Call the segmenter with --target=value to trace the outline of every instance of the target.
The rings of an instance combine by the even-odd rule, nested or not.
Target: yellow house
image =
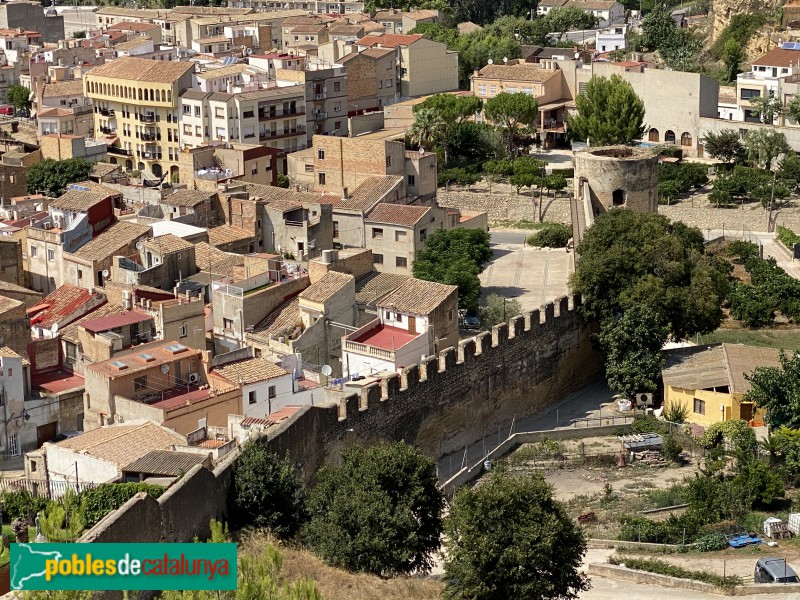
[[[675,403],[688,408],[688,422],[706,426],[723,421],[735,419],[763,422],[764,410],[754,408],[753,403],[741,402],[744,395],[751,387],[745,376],[758,367],[780,367],[778,349],[747,346],[738,344],[720,344],[708,346],[694,346],[673,351],[668,354],[665,368],[662,372],[665,406]]]
[[[147,170],[157,177],[177,175],[180,144],[179,131],[179,108],[181,91],[192,87],[194,66],[192,62],[159,61],[132,57],[123,57],[93,69],[83,77],[84,95],[92,100],[94,108],[94,126],[96,135],[105,134],[111,143],[108,148],[109,162],[122,165],[127,170]]]

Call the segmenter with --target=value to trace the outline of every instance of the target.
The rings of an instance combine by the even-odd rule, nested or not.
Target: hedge
[[[627,568],[673,577],[697,581],[710,584],[725,591],[731,591],[737,586],[742,584],[741,578],[737,576],[721,576],[713,573],[686,569],[657,559],[642,559],[626,557],[613,556],[609,558],[609,564],[618,565],[623,564]]]
[[[120,507],[137,493],[144,492],[155,499],[164,493],[165,487],[142,483],[113,483],[111,484],[103,484],[95,488],[84,491],[80,494],[81,506],[84,513],[85,528],[91,528],[105,516]]]
[[[23,518],[27,519],[29,516],[34,515],[45,508],[48,503],[47,498],[38,497],[33,495],[27,491],[21,491],[17,492],[7,492],[2,495],[2,509],[6,522],[16,518]]]
[[[794,244],[800,244],[800,237],[793,231],[785,227],[778,226],[777,230],[778,234],[777,236],[780,241],[790,250],[792,250]]]

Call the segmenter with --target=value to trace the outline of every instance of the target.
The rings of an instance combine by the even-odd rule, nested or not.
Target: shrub
[[[664,407],[663,416],[666,421],[677,424],[681,424],[685,423],[689,416],[689,409],[687,405],[673,402],[668,404]]]
[[[571,227],[563,224],[551,224],[528,237],[527,242],[530,246],[558,248],[564,248],[572,237],[572,231]]]
[[[165,487],[141,483],[116,483],[114,484],[103,484],[95,488],[86,490],[80,494],[81,511],[83,511],[84,523],[87,528],[91,528],[105,516],[120,507],[137,493],[144,492],[155,499],[165,492]]]
[[[683,504],[687,502],[687,486],[674,484],[665,489],[654,489],[649,491],[648,497],[654,508],[663,508]]]
[[[677,462],[683,449],[683,448],[679,441],[672,435],[668,435],[663,437],[662,454],[668,461]]]
[[[745,264],[752,259],[758,257],[758,246],[751,242],[736,240],[738,241],[733,241],[727,246],[726,253],[729,256],[735,256],[740,259],[741,263]]]
[[[652,415],[647,415],[637,414],[634,418],[631,428],[632,433],[649,433],[666,434],[670,432],[668,426],[665,422],[661,421]]]
[[[47,499],[35,496],[27,491],[21,491],[17,492],[7,492],[2,495],[2,503],[3,511],[7,521],[17,518],[21,518],[26,519],[44,509],[48,503]]]
[[[800,243],[800,237],[796,233],[791,230],[787,228],[779,225],[777,229],[778,233],[777,237],[787,248],[792,249],[793,245]]]
[[[743,581],[737,576],[721,576],[711,572],[690,570],[656,559],[640,559],[629,557],[622,558],[617,556],[613,556],[608,559],[611,564],[617,565],[624,563],[627,568],[679,578],[693,580],[711,584],[723,590],[731,591]]]
[[[697,538],[695,548],[701,552],[707,552],[725,549],[729,545],[725,537],[722,533],[716,532],[714,533],[709,533]]]

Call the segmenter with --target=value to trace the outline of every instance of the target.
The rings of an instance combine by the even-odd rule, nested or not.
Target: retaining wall
[[[515,195],[488,194],[461,192],[446,192],[440,190],[437,195],[437,201],[441,207],[480,211],[488,213],[488,219],[490,224],[501,222],[516,221],[538,221],[538,209],[531,197],[529,190],[527,194]],[[569,199],[565,194],[553,200],[552,195],[545,194],[543,208],[543,220],[549,222],[556,222],[569,224],[571,219],[570,214]],[[540,196],[536,192],[535,196],[537,203]]]

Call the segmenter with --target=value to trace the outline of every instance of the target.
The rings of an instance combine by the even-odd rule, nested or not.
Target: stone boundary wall
[[[402,375],[392,375],[328,406],[305,406],[273,432],[260,439],[271,451],[290,458],[299,476],[309,483],[321,465],[337,461],[342,449],[353,444],[365,445],[382,440],[405,440],[434,458],[465,446],[525,415],[533,414],[555,403],[593,378],[603,364],[590,339],[596,328],[582,320],[577,311],[581,297],[565,298],[515,318],[458,345],[404,369]],[[226,520],[228,493],[232,480],[232,467],[238,452],[234,450],[212,471],[196,465],[157,500],[136,497],[105,518],[81,538],[85,541],[191,541],[195,536],[208,537],[210,518]],[[564,436],[581,435],[579,430],[565,430]]]
[[[526,195],[508,195],[459,192],[446,192],[440,190],[437,195],[437,203],[442,207],[487,212],[489,224],[512,221],[523,221],[538,222],[538,207],[532,200],[530,193]],[[551,194],[545,194],[543,208],[543,220],[547,222],[557,222],[567,224],[571,222],[569,199],[565,194],[553,199]],[[535,194],[537,202],[539,197]]]

